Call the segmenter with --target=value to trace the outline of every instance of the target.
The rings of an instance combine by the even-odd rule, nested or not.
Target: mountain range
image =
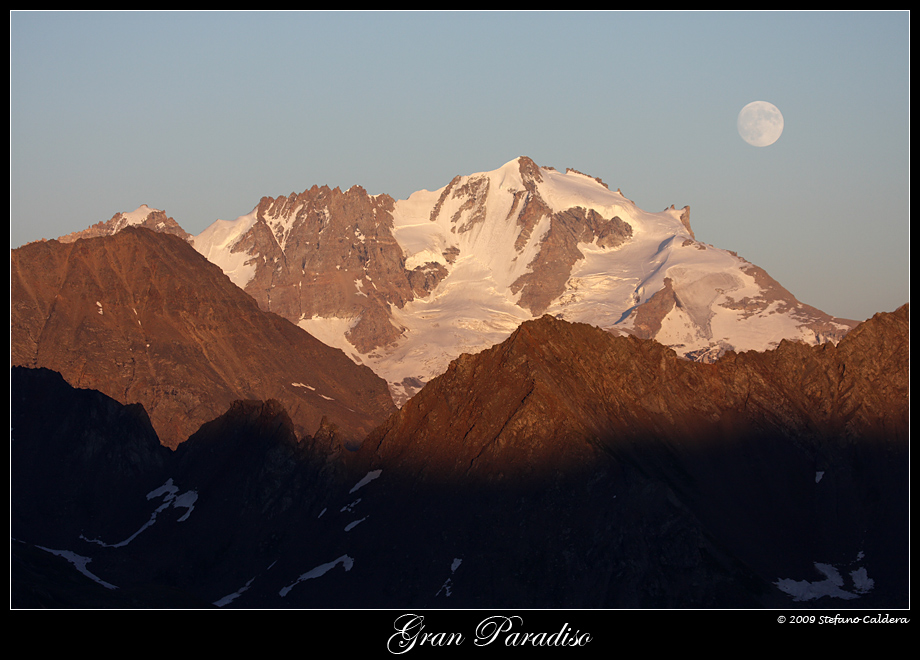
[[[761,270],[733,253],[696,241],[687,207],[648,214],[601,181],[573,170],[562,173],[520,157],[491,172],[456,177],[442,189],[401,199],[324,187],[261,201],[251,213],[191,236],[162,211],[145,207],[56,240],[32,243],[11,251],[11,510],[13,603],[20,607],[640,607],[807,607],[838,603],[902,607],[908,600],[909,307],[856,324],[804,305]]]
[[[689,222],[690,207],[648,213],[600,180],[571,169],[563,173],[521,156],[492,171],[456,177],[439,191],[419,191],[400,201],[385,195],[370,195],[358,185],[345,191],[316,186],[288,196],[264,197],[251,212],[232,221],[218,220],[195,237],[187,234],[163,212],[143,207],[62,239],[67,240],[116,232],[129,223],[182,235],[264,309],[284,317],[383,377],[399,405],[462,353],[478,352],[506,338],[521,322],[547,314],[657,341],[694,360],[715,359],[726,351],[767,350],[786,338],[813,344],[839,340],[857,322],[831,316],[800,302],[764,271],[733,253],[696,240]]]

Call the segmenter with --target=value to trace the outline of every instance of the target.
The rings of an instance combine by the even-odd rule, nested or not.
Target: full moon
[[[739,134],[745,141],[754,146],[763,147],[774,144],[783,132],[784,122],[783,116],[777,107],[766,101],[755,101],[744,106],[738,115],[737,124]]]

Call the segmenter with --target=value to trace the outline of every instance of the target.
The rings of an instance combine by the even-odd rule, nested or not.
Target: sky
[[[80,230],[144,204],[163,210],[194,235],[218,219],[232,220],[251,211],[263,196],[288,195],[318,185],[352,187],[404,199],[417,189],[438,190],[456,176],[492,170],[521,155],[561,170],[570,167],[600,179],[648,212],[689,205],[696,240],[730,250],[764,269],[800,300],[838,317],[862,320],[909,302],[909,12],[545,12],[363,12],[10,12],[10,248]],[[759,99],[777,105],[784,117],[784,133],[768,147],[751,146],[737,133],[737,115],[746,104]]]

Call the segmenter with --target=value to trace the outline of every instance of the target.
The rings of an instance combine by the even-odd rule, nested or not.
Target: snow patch
[[[290,585],[281,589],[278,594],[282,597],[286,597],[291,590],[300,583],[310,579],[314,579],[322,576],[339,564],[341,564],[346,572],[352,569],[354,562],[353,558],[347,555],[342,556],[331,562],[318,566],[311,570],[299,576],[297,580]]]
[[[814,581],[787,579],[780,579],[774,583],[780,590],[789,595],[797,602],[815,600],[825,597],[837,598],[845,600],[852,600],[872,590],[874,586],[874,580],[868,577],[865,567],[859,567],[848,572],[853,585],[850,591],[844,589],[845,581],[837,567],[829,564],[814,562],[815,568],[824,576],[823,580]],[[863,559],[863,553],[859,554],[858,560]]]
[[[151,213],[160,211],[158,209],[154,209],[145,204],[143,204],[136,209],[134,211],[122,214],[121,225],[117,228],[120,230],[126,226],[143,224],[144,222]]]
[[[250,255],[242,251],[233,252],[234,246],[257,221],[257,209],[233,221],[217,220],[192,240],[192,244],[198,252],[220,267],[225,274],[240,288],[244,288],[256,273],[256,266]]]
[[[246,584],[237,591],[213,602],[212,604],[218,607],[222,607],[229,604],[237,598],[243,593],[248,590],[255,578],[251,578]]]
[[[355,507],[360,503],[362,498],[358,498],[350,503],[343,506],[340,510],[340,512],[349,512],[349,513],[353,512]]]
[[[35,546],[40,549],[65,559],[73,565],[79,572],[106,588],[112,590],[117,589],[117,587],[101,579],[87,569],[87,565],[93,560],[90,558],[78,555],[70,551],[52,549],[40,546]]]
[[[452,578],[448,577],[435,595],[437,597],[443,592],[446,597],[451,597],[453,588]],[[458,558],[455,558],[452,563],[450,568],[451,574],[454,574],[461,564],[462,560]]]
[[[355,527],[362,522],[368,518],[366,517],[365,517],[358,520],[352,522],[347,525],[344,529],[345,533],[350,531]]]
[[[358,483],[353,486],[349,492],[349,494],[353,493],[369,483],[374,480],[378,478],[382,472],[382,470],[378,469],[377,470],[369,471]]]
[[[355,348],[347,340],[345,336],[359,320],[357,317],[351,318],[327,317],[314,316],[310,318],[302,318],[298,321],[297,325],[319,341],[327,345],[341,350],[360,364],[360,360],[355,360],[353,355]]]
[[[161,497],[165,498],[163,503],[153,511],[148,521],[133,534],[123,541],[113,544],[106,543],[101,540],[87,538],[81,534],[80,539],[105,547],[117,548],[126,546],[144,531],[150,527],[156,522],[158,515],[170,507],[187,509],[186,513],[179,518],[177,522],[184,522],[190,516],[198,497],[197,492],[190,491],[177,495],[179,491],[170,477],[164,485],[148,493],[146,497],[147,501]]]

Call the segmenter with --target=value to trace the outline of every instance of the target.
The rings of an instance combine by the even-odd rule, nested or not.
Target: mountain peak
[[[259,243],[242,235],[256,231],[250,215],[239,221],[241,229],[233,241],[196,241],[196,246],[269,310],[276,311],[380,373],[389,383],[395,399],[400,402],[441,371],[461,352],[485,348],[506,338],[520,323],[545,313],[614,331],[655,338],[685,357],[710,359],[727,351],[774,348],[782,337],[813,343],[839,339],[854,324],[831,317],[800,303],[733,253],[698,242],[689,222],[690,206],[647,213],[602,180],[569,167],[564,173],[521,155],[494,170],[456,176],[443,187],[374,205],[357,195],[349,206],[287,199],[286,207],[298,209],[297,216],[277,216],[274,232]],[[296,223],[314,227],[294,241]],[[357,221],[358,216],[376,221],[372,228]],[[346,266],[358,254],[361,262]]]
[[[36,243],[11,251],[11,356],[14,365],[54,368],[76,387],[99,389],[125,403],[142,402],[162,443],[175,448],[205,421],[222,414],[236,399],[278,399],[304,434],[313,434],[325,415],[343,430],[343,440],[359,442],[393,407],[384,382],[337,350],[328,347],[279,316],[261,311],[255,301],[183,240],[133,225],[115,234],[68,243],[54,242]]]
[[[187,241],[192,241],[192,236],[185,231],[172,217],[168,217],[164,211],[152,208],[144,203],[132,212],[124,213],[118,212],[106,222],[100,222],[84,230],[72,233],[58,238],[60,242],[70,243],[82,238],[90,238],[112,235],[127,227],[143,227],[156,232],[176,235]]]

